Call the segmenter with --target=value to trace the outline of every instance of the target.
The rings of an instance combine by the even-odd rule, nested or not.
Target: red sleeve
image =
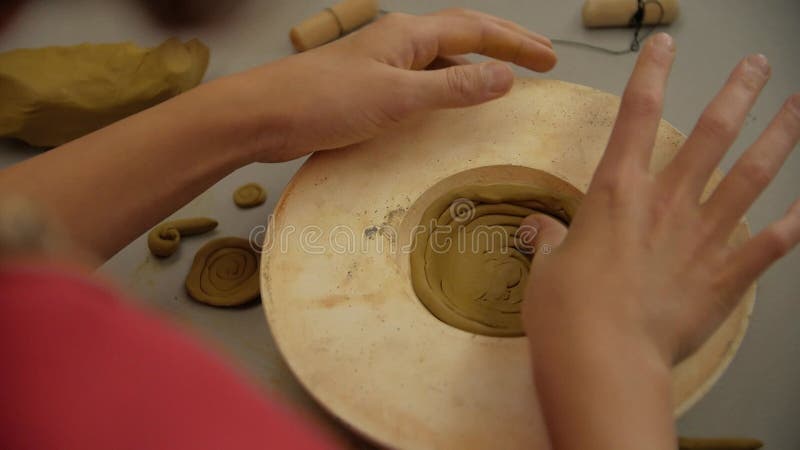
[[[258,389],[246,383],[215,356],[157,318],[141,311],[121,299],[113,290],[79,274],[47,268],[19,267],[0,267],[0,449],[171,449],[262,449],[276,448],[319,449],[333,447],[321,434],[279,406],[266,401]]]

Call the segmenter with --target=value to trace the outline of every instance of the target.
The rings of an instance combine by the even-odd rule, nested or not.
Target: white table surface
[[[683,0],[681,18],[667,30],[676,38],[678,54],[668,89],[664,117],[685,132],[690,130],[699,113],[739,58],[754,51],[768,55],[773,67],[772,80],[751,113],[739,140],[721,166],[726,170],[763,128],[788,95],[800,89],[800,51],[797,31],[800,20],[799,0]],[[680,433],[694,435],[731,435],[757,437],[767,442],[767,449],[800,449],[800,251],[795,251],[762,277],[750,330],[732,365],[711,392],[679,421]],[[198,37],[211,47],[211,61],[206,79],[211,79],[258,65],[293,53],[287,35],[290,26],[331,2],[286,0],[243,0],[231,15],[213,24],[172,30],[160,27],[135,0],[41,0],[28,2],[0,34],[0,51],[16,48],[94,42],[132,41],[151,46],[174,34],[183,38]],[[313,402],[291,375],[272,342],[260,305],[228,310],[210,308],[188,300],[182,284],[194,253],[209,237],[187,238],[178,254],[163,261],[148,256],[145,240],[141,237],[110,260],[101,270],[172,319],[183,324],[218,349],[256,381],[335,429],[342,429]],[[245,236],[266,221],[282,190],[302,161],[245,167],[233,173],[177,212],[176,217],[203,215],[217,218],[221,224],[215,234]],[[576,39],[617,48],[628,46],[631,30],[587,31],[580,26],[580,0],[381,1],[383,9],[420,14],[454,6],[475,8],[511,19],[551,37]],[[560,63],[547,77],[579,83],[620,94],[634,62],[635,55],[613,56],[567,47],[558,47]],[[778,217],[800,192],[800,155],[795,154],[747,215],[756,231]],[[267,187],[270,195],[266,205],[247,211],[237,210],[230,199],[234,188],[252,180]],[[38,150],[8,141],[0,141],[0,168],[36,154]],[[526,70],[517,69],[518,75],[531,76]]]

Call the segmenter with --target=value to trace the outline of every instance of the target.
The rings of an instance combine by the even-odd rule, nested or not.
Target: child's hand
[[[660,33],[646,44],[629,81],[608,146],[565,239],[565,230],[545,215],[532,216],[525,220],[538,229],[533,246],[559,245],[554,251],[535,253],[523,306],[523,321],[530,340],[536,388],[554,449],[674,449],[676,444],[670,374],[672,364],[696,350],[733,309],[752,280],[800,241],[800,202],[796,202],[785,216],[738,248],[730,248],[726,242],[747,209],[775,175],[800,137],[800,94],[791,97],[756,142],[744,154],[706,202],[700,203],[701,193],[715,167],[735,139],[748,112],[771,72],[763,56],[750,56],[739,64],[718,96],[710,103],[675,159],[657,175],[648,170],[660,116],[665,85],[674,54],[671,38]]]
[[[293,159],[313,151],[337,148],[369,139],[382,130],[417,112],[439,108],[459,107],[478,104],[504,95],[513,85],[513,73],[507,65],[495,61],[481,64],[467,64],[457,55],[479,53],[538,71],[547,71],[554,66],[557,58],[548,39],[510,22],[482,13],[466,10],[450,10],[424,16],[389,14],[361,30],[328,45],[257,68],[231,78],[244,97],[239,100],[260,129],[257,140],[271,144],[262,146],[256,160],[273,161]],[[423,69],[450,65],[437,71]]]
[[[648,169],[662,106],[664,90],[674,53],[670,38],[659,34],[646,45],[630,78],[607,150],[563,244],[550,254],[535,257],[527,290],[525,317],[529,335],[544,336],[558,327],[585,328],[588,333],[621,333],[657,353],[669,365],[695,351],[735,307],[744,292],[760,273],[800,241],[800,202],[796,202],[782,218],[738,248],[730,248],[726,241],[748,208],[769,183],[800,138],[800,93],[790,97],[758,140],[743,155],[708,200],[701,204],[700,195],[712,172],[735,139],[748,112],[769,77],[770,69],[763,55],[747,56],[734,70],[724,87],[704,112],[678,155],[661,173],[651,174]],[[531,217],[528,222],[539,228],[536,244],[557,245],[566,233],[546,217]],[[535,345],[548,345],[534,339]]]

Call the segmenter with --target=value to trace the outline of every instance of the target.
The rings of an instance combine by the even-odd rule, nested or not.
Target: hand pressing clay
[[[165,222],[152,229],[148,235],[148,246],[152,254],[159,257],[167,257],[173,254],[178,249],[180,242],[182,236],[188,236],[206,233],[216,228],[218,224],[214,219],[200,217],[200,218],[181,219],[173,221]]]
[[[234,203],[241,208],[252,208],[261,205],[266,201],[267,195],[266,190],[260,185],[256,183],[249,183],[240,187],[234,192],[233,197]]]
[[[489,185],[485,186],[468,186],[445,195],[430,205],[423,215],[411,257],[412,286],[423,304],[438,318],[446,323],[469,332],[494,336],[520,336],[524,334],[520,315],[522,298],[533,252],[548,250],[528,248],[523,244],[524,233],[535,231],[519,228],[524,217],[538,211],[546,213],[567,223],[577,207],[575,197],[557,198],[537,187],[518,185]]]
[[[196,39],[183,43],[174,37],[154,48],[141,48],[131,43],[97,44],[14,50],[0,54],[0,132],[0,137],[13,137],[36,146],[56,146],[79,137],[190,89],[200,83],[208,65],[209,49]]]
[[[187,291],[192,298],[200,302],[215,306],[237,306],[255,300],[259,295],[259,283],[258,256],[248,240],[236,237],[227,237],[213,240],[204,245],[196,254],[185,284]]]

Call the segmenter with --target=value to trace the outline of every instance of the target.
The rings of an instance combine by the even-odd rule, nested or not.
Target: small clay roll
[[[756,450],[763,447],[763,442],[757,439],[745,438],[694,438],[680,437],[678,442],[680,450]]]
[[[259,284],[258,255],[251,244],[247,239],[235,237],[227,237],[213,240],[205,244],[196,254],[191,268],[185,282],[186,289],[191,298],[200,302],[215,306],[235,306],[247,303],[259,297]]]
[[[331,10],[324,10],[319,13],[309,18],[292,28],[289,35],[292,44],[296,51],[301,52],[317,47],[334,40],[341,36],[342,32],[335,15]]]
[[[346,0],[331,7],[330,9],[336,17],[342,29],[343,34],[348,33],[371,20],[378,14],[378,0]]]
[[[631,19],[638,9],[638,4],[636,0],[585,0],[582,11],[583,26],[590,28],[599,27],[626,27],[631,25]],[[644,14],[643,21],[644,25],[669,24],[676,20],[679,14],[678,0],[659,0],[646,2],[644,6]]]
[[[179,247],[181,236],[187,236],[201,234],[208,232],[216,228],[218,224],[216,220],[208,218],[201,217],[197,218],[181,219],[162,223],[150,231],[148,235],[148,246],[152,254],[159,257],[167,257],[173,254]]]
[[[256,183],[249,183],[240,187],[234,192],[233,197],[234,203],[241,208],[252,208],[261,205],[266,201],[267,195],[266,190],[260,185]]]
[[[378,14],[378,0],[345,0],[305,20],[291,29],[290,34],[290,39],[295,49],[300,52],[317,47],[334,40],[368,22]]]

